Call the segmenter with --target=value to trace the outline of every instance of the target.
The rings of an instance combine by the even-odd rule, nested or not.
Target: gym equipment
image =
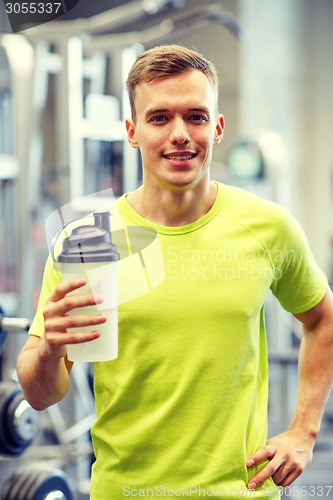
[[[0,305],[0,356],[1,356],[6,338],[7,338],[7,332],[2,326],[3,311]]]
[[[30,320],[26,318],[5,317],[2,309],[0,306],[0,333],[7,333],[24,331],[28,331],[30,327]]]
[[[2,374],[3,368],[3,358],[2,356],[4,348],[8,333],[15,333],[23,331],[28,331],[30,325],[30,321],[26,318],[22,318],[6,317],[0,304],[0,382],[3,378]],[[1,269],[0,272],[1,275]]]
[[[6,339],[8,333],[14,332],[14,333],[22,331],[28,331],[30,327],[30,320],[26,318],[22,318],[6,317],[4,311],[0,305],[0,356],[1,356]]]
[[[25,399],[22,392],[21,388],[18,384],[10,382],[0,382],[0,452],[9,455],[20,455],[34,440],[38,432],[39,426],[39,413],[33,409]]]
[[[21,466],[6,480],[1,491],[0,500],[74,500],[73,493],[66,475],[61,469],[51,469],[37,464],[34,466]]]

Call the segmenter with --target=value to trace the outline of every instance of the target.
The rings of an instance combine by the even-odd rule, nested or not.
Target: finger
[[[293,474],[294,470],[292,471],[289,470],[289,472],[285,467],[281,467],[273,474],[272,479],[274,480],[275,484],[280,485],[286,481],[288,476],[292,474]]]
[[[66,296],[69,293],[75,290],[80,288],[86,284],[86,280],[83,278],[77,278],[79,279],[74,279],[61,282],[57,286],[53,292],[50,296],[50,301],[51,299],[54,303],[60,300]]]
[[[272,476],[273,476],[279,467],[281,465],[279,461],[273,459],[257,474],[249,481],[248,486],[249,489],[255,489],[259,486],[265,481]]]
[[[92,306],[103,303],[103,297],[98,295],[95,296],[91,293],[87,294],[82,294],[66,295],[62,300],[58,301],[55,308],[61,316],[62,315],[66,314],[75,309],[80,309],[85,307]]]
[[[278,485],[284,487],[286,487],[293,483],[296,479],[300,476],[301,472],[298,472],[294,471],[284,477],[284,479],[278,482],[275,481],[274,476],[273,477],[274,482]]]
[[[255,465],[264,460],[271,458],[275,455],[276,451],[275,447],[271,445],[266,445],[266,446],[256,451],[256,452],[249,456],[246,463],[247,467],[251,467]]]
[[[103,314],[93,315],[87,315],[81,314],[83,315],[58,316],[52,317],[46,320],[44,326],[46,333],[51,332],[65,332],[69,329],[74,328],[79,328],[83,327],[92,326],[105,323],[107,321],[107,317]]]
[[[287,462],[286,464],[281,466],[272,477],[274,481],[277,485],[286,486],[287,486],[297,479],[300,476],[304,469],[301,465],[297,464],[288,465]]]
[[[92,331],[84,332],[68,332],[67,334],[63,334],[67,345],[70,344],[75,344],[86,343],[96,339],[100,337],[100,332],[97,330],[90,330]]]
[[[47,342],[49,347],[49,351],[58,352],[62,349],[69,344],[74,344],[85,343],[96,339],[100,337],[100,332],[97,330],[90,330],[92,331],[79,332],[66,332],[68,333],[60,332],[53,332],[49,334]]]
[[[58,300],[57,302],[49,301],[46,305],[44,312],[44,319],[54,316],[63,316],[73,309],[83,308],[89,306],[93,306],[97,304],[101,304],[103,301],[103,297],[99,296],[95,296],[91,294],[82,294],[67,295],[63,298]]]

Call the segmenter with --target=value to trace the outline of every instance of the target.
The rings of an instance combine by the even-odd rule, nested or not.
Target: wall
[[[240,132],[250,134],[261,128],[270,128],[280,133],[285,140],[291,159],[290,178],[292,189],[291,208],[303,226],[308,236],[311,246],[320,265],[328,272],[330,271],[331,250],[329,244],[332,227],[331,217],[332,209],[332,191],[331,186],[333,159],[333,153],[329,119],[333,110],[332,90],[333,86],[333,66],[331,52],[333,44],[333,32],[331,28],[331,22],[333,18],[333,3],[329,0],[295,0],[291,2],[287,0],[267,0],[263,2],[259,0],[241,0],[240,5],[240,18],[250,31],[251,39],[241,47],[241,77]]]

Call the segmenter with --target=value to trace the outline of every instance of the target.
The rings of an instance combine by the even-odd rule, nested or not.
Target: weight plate
[[[39,429],[38,425],[39,423],[39,414],[30,405],[25,399],[22,393],[18,393],[9,404],[7,414],[7,425],[12,438],[15,443],[27,446],[35,439]]]
[[[20,453],[23,451],[21,446],[17,447],[10,439],[10,433],[7,427],[7,413],[9,405],[11,401],[21,390],[18,384],[8,383],[0,383],[0,452],[6,454],[13,454],[15,455]]]
[[[58,491],[53,491],[48,494],[47,495],[44,500],[67,500],[65,495],[62,491],[56,490]]]
[[[30,472],[25,469],[18,468],[9,478],[5,483],[1,492],[1,500],[18,500],[19,494],[22,488],[22,487],[26,480],[26,475]]]
[[[73,494],[68,482],[67,477],[63,471],[59,469],[41,469],[41,465],[37,464],[35,468],[24,466],[20,467],[16,471],[5,483],[1,491],[0,500],[74,500]]]
[[[35,437],[38,431],[39,414],[30,406],[24,398],[21,388],[18,384],[10,383],[0,383],[0,453],[15,455],[21,454],[31,443]]]
[[[46,497],[52,493],[59,495],[60,491],[63,495],[64,500],[74,500],[73,494],[69,485],[67,477],[62,470],[58,469],[54,469],[52,470],[43,470],[39,472],[38,477],[32,487],[26,499],[27,500],[45,500]]]
[[[25,482],[22,488],[18,494],[18,496],[17,500],[27,500],[29,497],[29,493],[33,487],[33,486],[38,478],[38,473],[35,469],[31,469],[26,471],[25,478]]]

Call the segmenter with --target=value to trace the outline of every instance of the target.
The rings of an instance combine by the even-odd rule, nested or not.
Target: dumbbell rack
[[[88,482],[93,453],[89,432],[95,418],[94,401],[88,378],[87,365],[77,364],[72,369],[72,382],[69,397],[62,402],[52,406],[43,412],[36,412],[25,399],[14,372],[10,380],[4,381],[0,371],[0,500],[44,500],[50,494],[51,499],[74,500],[79,484]],[[6,318],[0,307],[0,360],[8,332],[14,333],[18,330],[27,330],[30,322],[21,318]],[[74,402],[78,409],[72,407]]]

